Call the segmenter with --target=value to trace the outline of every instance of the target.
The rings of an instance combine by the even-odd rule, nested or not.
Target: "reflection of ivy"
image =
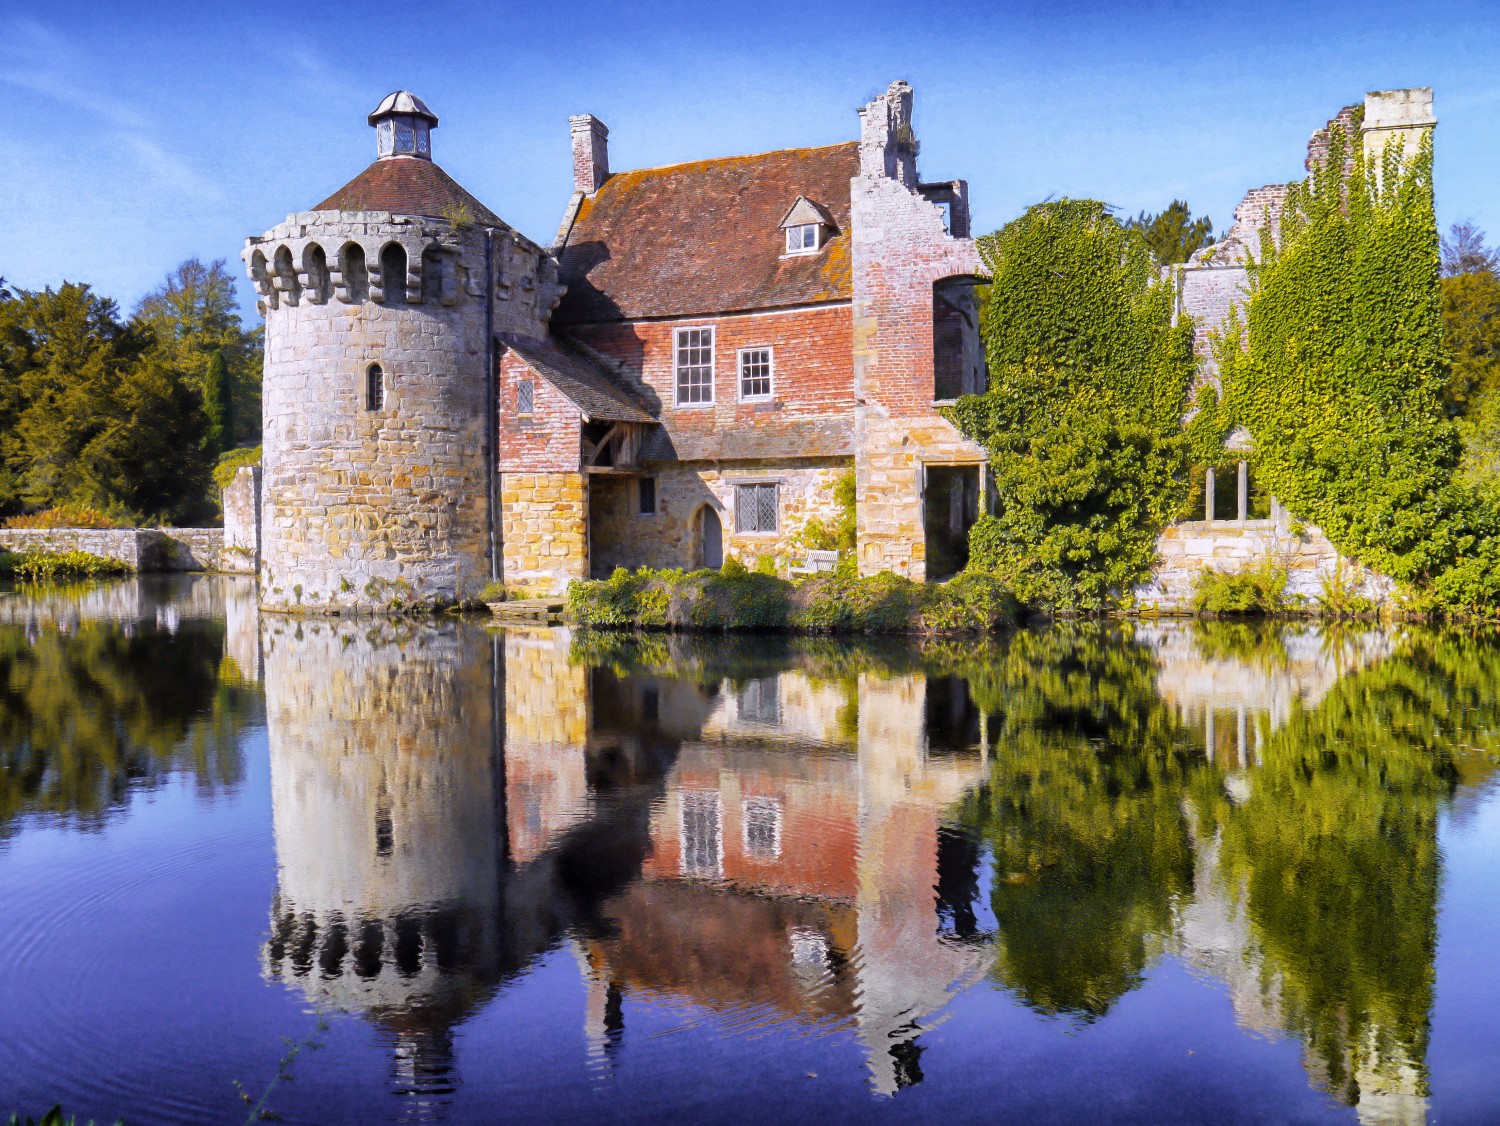
[[[220,674],[224,635],[223,623],[189,622],[173,634],[142,623],[127,632],[116,623],[84,623],[68,633],[46,625],[29,642],[24,627],[0,626],[0,836],[22,813],[47,812],[93,823],[124,801],[132,787],[160,785],[172,772],[184,772],[207,790],[236,785],[244,773],[236,739],[254,699],[253,691]]]

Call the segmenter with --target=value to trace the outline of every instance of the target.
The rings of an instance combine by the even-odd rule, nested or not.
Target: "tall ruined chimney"
[[[608,130],[604,123],[591,114],[570,116],[572,140],[574,176],[574,189],[590,195],[596,192],[609,176],[608,157]]]

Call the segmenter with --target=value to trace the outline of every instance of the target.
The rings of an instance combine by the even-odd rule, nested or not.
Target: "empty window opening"
[[[758,534],[775,533],[778,529],[778,486],[774,483],[739,485],[735,487],[735,531],[741,534],[753,533]]]
[[[643,477],[638,480],[638,514],[643,515],[655,515],[657,511],[657,479],[653,477]]]
[[[325,304],[331,295],[331,280],[325,252],[319,245],[313,244],[308,247],[304,255],[308,285],[306,294],[314,304]]]
[[[713,402],[713,357],[714,331],[712,327],[678,329],[676,333],[676,401],[678,405],[709,404]]]
[[[796,225],[786,228],[785,237],[786,254],[792,254],[810,253],[819,249],[819,225],[814,223]]]
[[[521,415],[530,415],[534,414],[535,396],[535,384],[533,380],[525,379],[518,382],[517,389],[517,413]]]
[[[369,299],[369,279],[366,258],[362,247],[354,243],[348,243],[342,250],[340,256],[341,274],[346,295],[346,300],[350,303],[361,303]]]
[[[645,721],[654,722],[659,719],[660,707],[659,688],[654,686],[647,686],[642,690],[641,705],[642,717]]]
[[[722,808],[719,794],[715,791],[684,791],[681,795],[681,869],[683,875],[716,878],[722,876]]]
[[[933,395],[935,401],[953,400],[963,395],[983,393],[987,385],[987,370],[978,323],[978,303],[975,292],[976,279],[964,277],[945,279],[934,284],[932,321],[934,374]]]
[[[979,466],[926,466],[925,470],[924,509],[924,527],[926,546],[927,581],[944,581],[963,570],[967,564],[969,554],[968,535],[979,514]]]
[[[406,282],[407,266],[407,256],[405,251],[399,244],[390,243],[381,252],[381,272],[384,303],[388,305],[404,305],[407,300]]]
[[[279,287],[290,305],[299,305],[302,292],[302,286],[288,247],[283,246],[276,253],[275,260],[276,274],[280,280]]]
[[[776,797],[751,797],[744,800],[742,806],[743,841],[745,854],[753,859],[772,860],[779,858],[781,849],[782,804]]]
[[[1177,518],[1184,521],[1236,522],[1243,520],[1262,520],[1271,518],[1273,497],[1261,484],[1254,466],[1246,462],[1229,462],[1223,465],[1193,468],[1189,475],[1190,489]]]
[[[739,393],[741,401],[769,400],[772,396],[772,350],[768,348],[743,349],[739,353]]]
[[[366,387],[366,409],[370,411],[378,411],[384,409],[385,397],[385,379],[383,371],[379,364],[371,364],[367,370]]]

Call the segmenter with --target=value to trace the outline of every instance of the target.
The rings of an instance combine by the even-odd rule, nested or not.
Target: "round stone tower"
[[[494,471],[494,342],[498,333],[540,337],[561,294],[555,261],[496,217],[433,162],[431,137],[439,119],[411,92],[389,94],[367,118],[377,137],[377,161],[311,211],[295,213],[262,236],[249,238],[243,255],[265,319],[260,600],[263,609],[305,612],[368,611],[475,595],[491,578],[494,543],[490,505]]]

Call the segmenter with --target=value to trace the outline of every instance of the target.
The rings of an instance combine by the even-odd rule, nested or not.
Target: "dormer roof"
[[[376,108],[368,116],[368,123],[373,126],[382,118],[397,114],[408,114],[425,118],[435,127],[438,123],[438,118],[419,97],[407,90],[397,90],[385,96]]]
[[[602,322],[665,316],[698,316],[849,300],[852,294],[849,242],[850,184],[859,171],[858,143],[850,143],[614,173],[593,196],[584,197],[559,253],[566,294],[553,317],[554,324]],[[787,255],[779,226],[789,213],[788,202],[803,199],[822,208],[828,217],[814,219],[835,229],[818,255]]]
[[[816,224],[829,227],[835,226],[832,216],[827,209],[803,196],[799,195],[778,226],[783,229],[810,224]]]

